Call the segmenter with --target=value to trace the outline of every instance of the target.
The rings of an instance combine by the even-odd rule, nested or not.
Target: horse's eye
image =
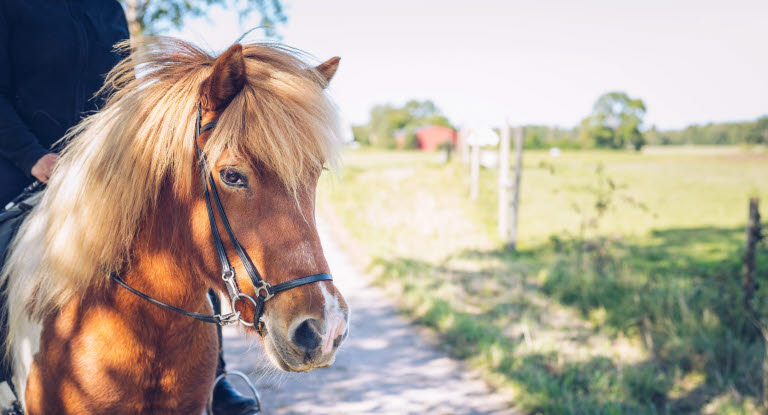
[[[245,177],[241,174],[235,170],[230,168],[225,168],[220,171],[220,175],[221,179],[226,185],[234,187],[247,187],[247,181]]]

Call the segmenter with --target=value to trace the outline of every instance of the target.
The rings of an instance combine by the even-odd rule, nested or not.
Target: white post
[[[465,127],[459,131],[459,151],[461,156],[461,160],[464,165],[468,164],[470,160],[470,149],[468,141],[469,134],[469,130]]]
[[[512,208],[510,236],[508,248],[512,250],[516,250],[517,240],[518,216],[520,201],[520,190],[522,167],[522,157],[524,132],[523,127],[517,127],[515,130],[515,167],[514,188]]]
[[[505,121],[501,129],[501,139],[499,149],[498,195],[498,233],[501,238],[505,240],[509,237],[509,189],[511,186],[509,175],[510,163],[510,129],[508,121]]]
[[[471,152],[471,187],[470,196],[471,200],[477,200],[479,195],[479,184],[480,162],[480,147],[479,142],[470,146]]]

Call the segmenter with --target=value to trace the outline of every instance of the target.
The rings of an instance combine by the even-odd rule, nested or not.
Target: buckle
[[[259,286],[255,287],[255,293],[258,297],[263,298],[261,301],[265,302],[274,296],[275,295],[270,292],[271,285],[262,279]],[[262,296],[260,292],[264,291],[265,295]]]
[[[224,326],[236,323],[240,320],[241,313],[239,311],[235,311],[227,314],[217,314],[213,316],[218,322],[219,326]]]

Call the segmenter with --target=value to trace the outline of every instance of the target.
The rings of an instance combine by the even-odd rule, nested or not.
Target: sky
[[[643,100],[648,108],[645,125],[665,129],[680,128],[693,123],[748,120],[768,113],[768,0],[640,0],[533,0],[386,0],[284,0],[288,23],[279,29],[283,42],[317,56],[317,63],[336,55],[342,58],[339,70],[331,85],[331,92],[345,119],[352,124],[366,123],[372,106],[384,103],[399,105],[411,99],[431,99],[456,126],[500,125],[506,120],[512,124],[539,124],[573,127],[589,114],[596,99],[604,92],[618,90]],[[235,12],[213,7],[206,18],[190,21],[177,35],[221,52],[259,19],[240,23]]]

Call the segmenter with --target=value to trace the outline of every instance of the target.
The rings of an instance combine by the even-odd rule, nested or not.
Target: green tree
[[[583,120],[581,126],[580,138],[586,147],[607,147],[616,149],[631,146],[638,151],[646,142],[644,135],[640,130],[646,111],[646,107],[642,100],[632,98],[623,92],[609,92],[601,96],[594,105],[592,114]]]
[[[410,126],[406,128],[403,132],[404,136],[403,149],[419,149],[419,142],[417,132],[417,127]]]
[[[256,11],[261,17],[259,25],[264,28],[267,36],[276,36],[276,25],[285,23],[287,19],[284,13],[281,0],[143,0],[120,0],[125,9],[131,36],[134,40],[140,38],[144,35],[153,35],[161,33],[170,28],[181,28],[186,18],[204,16],[209,7],[216,5],[237,10],[241,20],[251,16]]]
[[[524,147],[528,149],[539,149],[551,147],[557,147],[565,149],[579,148],[580,144],[578,140],[579,128],[566,129],[555,126],[535,125],[524,125],[525,134],[524,141]]]
[[[669,130],[660,132],[661,140],[661,144],[667,144],[680,145],[684,144],[701,145],[723,145],[752,144],[768,143],[768,116],[764,116],[754,121],[750,121],[719,123],[710,123],[703,125],[691,125],[679,130]]]
[[[353,136],[354,136],[354,140],[363,145],[367,145],[371,144],[370,139],[371,133],[370,128],[366,125],[361,125],[357,126],[352,126]]]
[[[644,135],[648,144],[653,145],[661,145],[661,136],[659,131],[655,125],[654,125],[645,131]]]
[[[768,144],[768,116],[763,116],[756,121],[750,132],[746,135],[745,141],[750,144]]]

